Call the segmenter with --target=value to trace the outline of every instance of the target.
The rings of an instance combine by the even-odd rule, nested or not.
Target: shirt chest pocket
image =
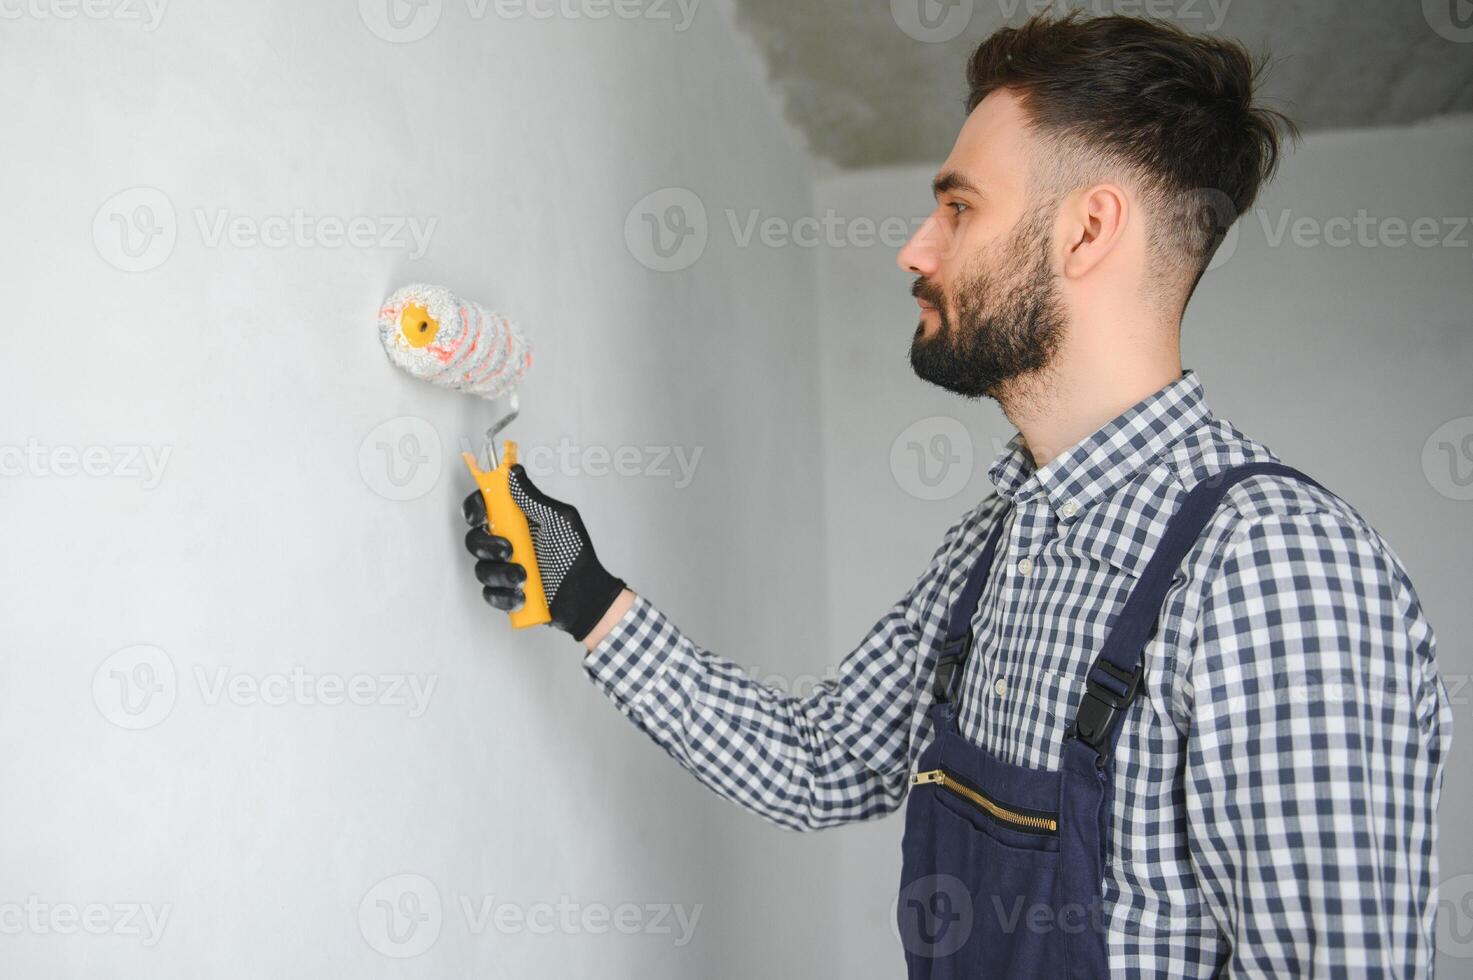
[[[990,741],[988,745],[1009,762],[1027,767],[1053,770],[1058,768],[1067,728],[1072,719],[1080,685],[1066,673],[1041,670],[1026,684],[1020,679],[1019,684],[1000,693],[994,684],[982,688],[982,696],[986,702],[980,714],[982,730]]]
[[[1079,691],[1083,688],[1080,679],[1069,673],[1058,671],[1047,671],[1044,677],[1041,692],[1050,726],[1055,731],[1062,734],[1073,719],[1079,700]]]

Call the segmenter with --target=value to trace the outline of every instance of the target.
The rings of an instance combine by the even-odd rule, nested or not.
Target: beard
[[[1066,321],[1056,279],[1051,268],[1051,232],[1043,209],[1034,209],[1000,247],[986,249],[966,265],[954,289],[954,302],[949,303],[941,286],[923,277],[914,282],[912,294],[935,307],[940,326],[933,336],[924,336],[924,320],[917,327],[910,350],[911,367],[920,378],[970,399],[999,396],[1002,386],[1015,379],[1040,372],[1050,364],[1060,345]]]

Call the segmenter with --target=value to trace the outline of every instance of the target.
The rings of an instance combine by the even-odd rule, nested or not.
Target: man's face
[[[1066,323],[1051,251],[1054,202],[1027,200],[1027,133],[1021,107],[1011,92],[993,92],[971,113],[933,184],[937,207],[898,255],[898,265],[918,276],[912,288],[921,310],[911,349],[911,364],[919,377],[966,397],[998,396],[1001,384],[1046,368],[1059,347]]]

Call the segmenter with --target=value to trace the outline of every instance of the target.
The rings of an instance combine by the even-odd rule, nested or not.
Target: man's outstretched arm
[[[757,681],[740,666],[696,645],[647,600],[632,593],[628,609],[583,659],[587,674],[630,720],[715,792],[790,830],[810,830],[864,819],[895,810],[905,798],[909,731],[916,694],[915,673],[919,631],[907,616],[910,595],[897,602],[839,667],[838,677],[821,682],[799,697]]]
[[[875,625],[839,667],[837,675],[798,697],[758,681],[737,664],[693,643],[648,600],[622,587],[600,614],[569,617],[583,625],[564,625],[559,606],[588,608],[578,595],[580,568],[595,560],[576,509],[539,493],[515,466],[513,492],[528,495],[528,518],[541,518],[533,537],[561,541],[563,550],[575,556],[550,600],[555,621],[585,644],[584,671],[630,720],[712,790],[786,829],[811,830],[867,818],[897,809],[905,796],[910,758],[910,727],[917,700],[921,627],[916,599],[934,587],[946,570],[949,551],[966,519],[952,525],[918,581]],[[499,608],[514,608],[524,570],[508,561],[510,550],[479,526],[485,515],[474,498],[467,500],[466,517],[474,526],[467,539],[487,601]],[[614,579],[600,568],[589,580],[601,591]]]

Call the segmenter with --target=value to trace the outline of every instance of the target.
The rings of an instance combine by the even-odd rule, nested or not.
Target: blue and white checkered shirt
[[[1279,476],[1255,476],[1234,487],[1181,567],[1144,656],[1146,687],[1124,720],[1115,756],[1115,790],[1104,893],[1111,971],[1151,977],[1428,975],[1431,971],[1436,905],[1436,813],[1453,720],[1434,658],[1435,640],[1407,574],[1388,543],[1348,504],[1308,484]],[[951,599],[997,518],[1013,505],[974,625],[976,640],[960,688],[960,732],[1009,763],[1055,770],[1087,669],[1182,497],[1199,481],[1229,466],[1278,457],[1210,413],[1191,370],[1038,470],[1018,435],[989,469],[996,490],[951,527],[915,586],[880,619],[831,680],[796,698],[759,683],[736,664],[698,646],[642,596],[584,661],[586,672],[625,715],[714,791],[784,827],[807,831],[895,811],[905,799],[911,765],[930,739],[929,681]]]

